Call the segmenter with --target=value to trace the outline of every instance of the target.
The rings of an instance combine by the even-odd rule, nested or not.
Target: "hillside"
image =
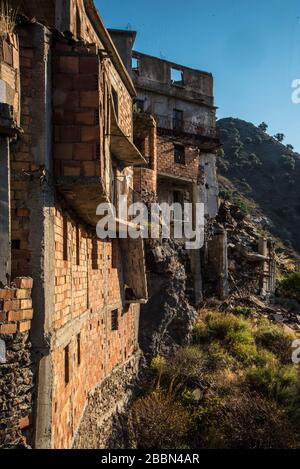
[[[300,239],[299,235],[300,225],[300,155],[294,152],[291,147],[285,145],[254,125],[243,120],[232,118],[226,118],[218,121],[217,125],[224,150],[224,154],[220,153],[218,160],[220,189],[221,196],[238,204],[242,210],[249,213],[267,230],[279,238],[288,246],[300,252]]]

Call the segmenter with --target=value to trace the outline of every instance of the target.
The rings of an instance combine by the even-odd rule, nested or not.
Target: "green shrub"
[[[289,334],[284,331],[282,327],[278,326],[267,321],[262,321],[259,325],[257,331],[255,335],[255,340],[258,345],[270,351],[275,354],[282,363],[291,363],[292,347],[292,343],[295,337]]]
[[[281,155],[280,160],[279,160],[282,167],[283,167],[288,170],[293,171],[295,170],[295,160],[292,156],[288,155]]]
[[[283,279],[278,283],[277,290],[276,294],[279,296],[290,299],[294,299],[300,303],[300,272],[294,272],[289,274]]]
[[[208,443],[209,447],[217,448],[238,449],[281,449],[294,448],[296,445],[294,433],[293,429],[285,414],[275,403],[268,400],[257,395],[249,395],[245,392],[233,392],[224,403],[215,416],[218,423],[213,434],[213,439]]]
[[[134,404],[130,413],[129,422],[131,445],[143,449],[172,449],[184,446],[184,440],[190,425],[190,416],[188,411],[179,403],[175,401],[161,392],[156,391],[145,397],[138,399]]]
[[[233,309],[233,313],[237,315],[241,315],[244,316],[248,318],[252,317],[256,312],[256,309],[250,307],[244,306],[238,306]]]
[[[258,367],[254,366],[247,371],[246,378],[246,382],[250,387],[253,390],[261,394],[267,398],[272,399],[283,405],[288,405],[294,398],[299,380],[299,376],[297,371],[294,366],[283,366],[279,367],[273,366]]]

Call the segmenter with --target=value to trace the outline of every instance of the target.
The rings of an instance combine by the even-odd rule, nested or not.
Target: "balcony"
[[[196,144],[205,150],[209,150],[218,147],[220,144],[215,126],[209,126],[202,123],[189,120],[182,118],[176,118],[166,115],[157,115],[155,116],[157,124],[158,134],[161,135],[167,136],[175,139],[186,140],[192,144]]]

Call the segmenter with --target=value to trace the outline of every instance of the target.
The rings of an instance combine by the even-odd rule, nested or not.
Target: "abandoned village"
[[[59,449],[118,447],[119,415],[125,412],[135,391],[135,383],[146,358],[179,346],[187,337],[208,284],[216,297],[223,299],[228,295],[228,247],[226,226],[219,223],[219,195],[216,166],[216,154],[221,145],[217,134],[212,75],[138,52],[134,47],[136,32],[128,30],[107,30],[92,0],[73,0],[21,1],[10,1],[17,12],[14,29],[1,36],[0,51],[0,408],[0,448],[22,447]],[[180,240],[100,239],[96,236],[97,206],[102,202],[116,203],[125,193],[130,201],[205,204],[205,240],[202,249],[188,251]],[[265,295],[274,290],[274,265],[268,241],[262,237],[257,244],[256,262],[260,273],[257,289]],[[125,229],[129,222],[117,216],[118,231]]]

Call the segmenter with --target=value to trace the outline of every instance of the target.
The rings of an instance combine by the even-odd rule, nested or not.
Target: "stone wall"
[[[32,404],[34,385],[34,368],[31,355],[31,344],[29,338],[33,313],[31,298],[31,290],[34,282],[29,278],[16,278],[13,283],[13,287],[0,289],[0,387],[1,391],[0,402],[0,448],[21,447],[32,443],[31,425],[32,421]]]
[[[103,382],[92,391],[88,397],[86,409],[77,433],[74,440],[74,447],[84,449],[115,448],[127,448],[127,438],[126,427],[123,423],[123,418],[130,405],[131,402],[135,395],[139,369],[140,369],[141,355],[139,351],[126,362],[114,369],[110,376],[106,378]]]

